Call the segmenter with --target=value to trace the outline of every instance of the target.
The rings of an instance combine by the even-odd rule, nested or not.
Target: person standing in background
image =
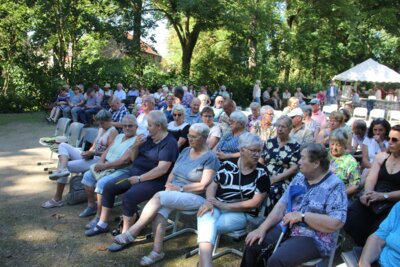
[[[261,86],[261,82],[260,80],[256,80],[255,84],[253,88],[253,102],[256,102],[260,104],[261,102],[261,89],[260,84]]]

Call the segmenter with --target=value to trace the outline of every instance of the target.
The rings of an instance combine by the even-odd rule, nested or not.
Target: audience
[[[222,135],[221,130],[219,124],[214,122],[214,113],[213,108],[209,107],[204,107],[201,113],[202,122],[206,124],[209,128],[210,129],[209,134],[207,140],[207,146],[211,149],[213,149],[217,144],[221,138]]]
[[[109,146],[111,144],[118,133],[116,129],[112,126],[111,119],[111,113],[105,110],[101,110],[96,115],[95,119],[99,124],[99,128],[97,136],[91,147],[88,151],[81,152],[81,150],[66,143],[61,143],[58,147],[58,157],[59,159],[57,169],[53,171],[49,178],[49,179],[57,181],[56,193],[52,199],[42,203],[42,208],[50,208],[63,206],[62,195],[70,173],[79,173],[87,171],[91,165],[97,162],[102,154]]]
[[[274,124],[273,125],[274,112],[273,108],[271,106],[265,105],[267,106],[264,106],[260,109],[261,119],[256,121],[250,131],[253,133],[257,134],[264,142],[271,138],[277,137],[276,136],[276,128]]]
[[[240,158],[230,161],[223,161],[219,170],[211,183],[207,188],[206,195],[207,201],[198,209],[198,241],[200,253],[200,266],[212,266],[212,253],[216,238],[218,234],[225,233],[246,228],[249,219],[258,214],[258,209],[266,196],[270,185],[268,177],[268,172],[264,166],[258,162],[262,148],[263,142],[258,136],[250,133],[245,133],[239,137],[239,142]]]
[[[200,117],[200,111],[199,113],[201,101],[197,98],[193,98],[189,108],[186,109],[185,120],[189,125],[191,125],[195,123],[199,123],[201,118]]]
[[[328,257],[331,251],[335,249],[335,236],[342,227],[346,220],[347,200],[344,184],[333,174],[329,170],[329,160],[327,150],[320,144],[307,144],[302,149],[299,163],[300,171],[294,178],[282,197],[263,223],[255,230],[248,234],[245,240],[246,246],[241,265],[243,267],[247,266],[251,267],[264,266],[263,262],[256,262],[259,257],[264,260],[267,266],[297,266],[304,262],[321,257]],[[262,255],[262,250],[277,241],[281,233],[281,224],[290,228],[289,237],[283,241],[270,258],[266,253]],[[302,195],[291,198],[291,194],[301,189],[305,191]],[[287,210],[290,202],[292,209]]]
[[[112,114],[112,125],[118,129],[118,130],[122,130],[124,124],[122,123],[123,119],[129,112],[127,108],[125,106],[117,96],[112,96],[109,101],[110,110],[109,110]]]
[[[168,123],[169,123],[174,120],[173,119],[172,111],[174,104],[174,96],[172,94],[168,94],[166,97],[166,105],[164,109],[163,108],[163,112],[167,119]]]
[[[113,95],[117,96],[121,101],[124,101],[126,98],[126,93],[122,83],[118,83],[117,86],[116,90],[114,91]]]
[[[282,114],[283,115],[287,115],[289,112],[298,107],[299,103],[299,99],[298,98],[294,96],[295,97],[290,97],[288,100],[288,105],[283,109]]]
[[[321,128],[320,124],[312,118],[312,110],[311,106],[306,105],[302,107],[302,110],[304,114],[303,119],[306,129],[310,130],[312,132],[313,136],[313,141],[315,141],[317,139],[319,132]]]
[[[169,133],[171,133],[174,137],[177,140],[178,144],[179,151],[181,151],[188,146],[188,139],[187,137],[190,125],[189,123],[185,122],[185,109],[182,105],[178,104],[173,107],[172,112],[172,113],[174,120],[169,123],[167,128]]]
[[[400,199],[400,125],[396,125],[391,128],[389,135],[389,144],[388,151],[377,154],[374,159],[366,180],[363,193],[360,198],[355,201],[349,206],[348,217],[345,227],[346,232],[352,237],[358,246],[363,246],[370,234],[377,230],[378,226],[387,216],[393,204]]]
[[[255,123],[261,120],[260,109],[261,107],[259,103],[257,102],[252,102],[250,105],[251,114],[248,115],[248,122],[246,126],[246,130],[249,131],[252,129]]]
[[[213,109],[215,115],[214,116],[214,122],[219,122],[219,119],[222,114],[223,114],[224,110],[223,108],[224,104],[224,98],[221,96],[217,96],[215,99],[215,101]]]
[[[311,100],[309,104],[310,104],[312,109],[312,113],[311,118],[317,122],[318,122],[321,127],[321,129],[325,127],[327,123],[327,119],[325,114],[320,110],[320,105],[321,103],[319,99],[317,98],[315,98]]]
[[[233,100],[228,98],[229,99],[224,100],[223,108],[224,112],[219,118],[219,122],[222,132],[223,136],[231,130],[230,120],[230,116],[236,109],[236,104]]]
[[[65,87],[60,87],[59,89],[59,93],[52,109],[50,115],[46,118],[48,122],[57,122],[57,121],[60,116],[60,112],[63,112],[64,117],[68,117],[64,115],[67,115],[66,110],[68,109],[69,101],[70,96],[69,95],[68,89]]]
[[[218,143],[214,149],[218,158],[221,160],[232,158],[237,158],[240,156],[239,149],[239,136],[246,132],[245,128],[247,123],[247,117],[240,111],[236,111],[230,114],[230,131],[225,134]]]
[[[73,122],[78,122],[78,116],[77,114],[80,109],[82,109],[82,107],[85,101],[84,97],[80,90],[79,86],[75,86],[73,91],[73,95],[69,98],[68,102],[68,106],[64,107],[63,112],[63,116],[65,117],[69,117],[70,112],[71,113]]]
[[[86,93],[87,98],[85,103],[82,109],[78,111],[78,115],[79,119],[83,124],[87,125],[92,123],[92,115],[97,113],[101,108],[101,100],[97,95],[93,88],[89,88],[87,92]]]
[[[308,143],[313,143],[314,141],[314,136],[311,130],[307,129],[303,120],[304,114],[301,108],[297,107],[287,114],[292,120],[292,129],[290,133],[290,137],[295,141],[301,145]]]
[[[277,137],[267,140],[264,145],[260,160],[260,162],[266,166],[268,171],[271,184],[271,188],[268,196],[270,201],[267,206],[268,212],[272,210],[273,206],[277,203],[285,191],[293,175],[297,172],[298,168],[297,164],[300,157],[300,144],[298,143],[290,137],[290,132],[292,128],[292,120],[287,116],[282,116],[276,121],[277,133]]]
[[[149,95],[145,95],[143,98],[142,105],[142,113],[137,116],[138,127],[137,131],[137,135],[141,135],[148,136],[148,127],[147,118],[149,113],[153,110],[154,110],[155,102],[153,97]]]
[[[151,111],[147,116],[149,138],[143,138],[139,135],[140,144],[138,148],[132,150],[131,159],[132,163],[128,173],[125,173],[107,182],[103,189],[102,206],[99,222],[92,228],[84,232],[88,237],[109,231],[109,218],[111,209],[113,208],[116,195],[124,194],[122,207],[123,211],[123,229],[127,230],[139,217],[137,205],[151,198],[157,192],[163,190],[170,171],[179,154],[176,140],[167,130],[167,121],[164,115],[161,111]]]

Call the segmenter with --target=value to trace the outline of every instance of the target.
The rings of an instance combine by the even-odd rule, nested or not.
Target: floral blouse
[[[265,160],[265,164],[269,172],[270,177],[283,173],[286,169],[290,168],[290,165],[295,164],[299,161],[300,157],[300,144],[292,140],[291,140],[280,148],[277,137],[268,140],[264,145],[261,157]]]
[[[267,128],[263,128],[261,125],[261,121],[256,121],[253,126],[253,132],[259,136],[263,141],[267,141],[271,138],[275,138],[277,134],[277,130],[275,126],[271,125],[271,126]]]
[[[332,172],[343,181],[346,186],[346,187],[353,186],[351,185],[359,186],[360,182],[360,174],[359,165],[352,155],[348,154],[346,154],[339,157],[334,157],[330,155],[330,164],[329,168],[331,172]]]

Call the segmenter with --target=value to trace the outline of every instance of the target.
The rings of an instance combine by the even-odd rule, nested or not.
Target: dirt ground
[[[43,166],[38,166],[36,162],[48,159],[50,151],[38,143],[38,138],[54,134],[55,126],[45,123],[43,114],[30,114],[0,115],[0,262],[0,266],[139,266],[140,258],[151,251],[152,240],[139,242],[130,248],[118,253],[110,253],[104,249],[113,241],[110,233],[88,238],[84,234],[84,226],[88,220],[79,218],[77,214],[84,209],[85,204],[51,209],[44,209],[40,206],[42,202],[51,198],[55,190],[55,182],[48,179],[47,173],[43,171]],[[187,234],[173,239],[165,243],[166,258],[155,266],[195,266],[198,259],[197,255],[186,260],[182,255],[196,247],[196,235]],[[239,257],[227,255],[214,262],[215,266],[239,266],[240,261]],[[243,242],[233,243],[229,240],[223,240],[222,244],[233,244],[240,248]],[[113,215],[118,216],[121,210],[116,206]]]

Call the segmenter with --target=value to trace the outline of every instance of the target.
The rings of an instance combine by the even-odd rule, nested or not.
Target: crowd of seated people
[[[355,120],[351,126],[345,123],[349,118],[349,112],[342,110],[332,112],[327,119],[320,109],[320,100],[312,99],[309,106],[301,104],[298,97],[290,98],[282,116],[274,117],[275,111],[273,107],[255,102],[250,104],[250,115],[238,110],[235,101],[227,94],[215,95],[213,107],[207,97],[197,98],[195,93],[182,85],[171,91],[164,86],[153,95],[146,89],[140,89],[132,116],[125,104],[126,93],[121,83],[113,93],[108,83],[104,91],[97,86],[88,89],[84,97],[78,85],[68,98],[65,112],[87,124],[95,113],[94,120],[100,128],[94,145],[85,153],[67,144],[59,144],[59,166],[49,178],[57,181],[57,189],[53,198],[42,204],[45,209],[63,206],[63,191],[70,173],[83,173],[83,182],[88,197],[87,206],[78,216],[92,217],[85,227],[85,235],[92,236],[110,231],[110,213],[115,203],[116,196],[122,194],[122,231],[108,248],[113,253],[131,245],[146,226],[152,223],[154,242],[152,251],[139,260],[143,267],[164,259],[163,240],[169,215],[175,210],[197,210],[198,242],[200,253],[200,266],[211,266],[213,249],[217,235],[245,228],[250,217],[259,216],[265,218],[264,222],[247,236],[242,266],[293,266],[314,258],[327,257],[334,248],[335,237],[342,228],[362,247],[372,233],[363,261],[376,260],[376,245],[380,253],[389,234],[388,223],[378,228],[400,196],[400,126],[392,126],[383,118],[373,120],[368,129],[363,121]],[[272,256],[263,254],[264,248],[275,242],[280,233],[279,224],[289,226],[289,234]],[[302,187],[302,196],[291,199],[290,190]],[[107,93],[107,110],[100,100]],[[261,204],[266,205],[264,214],[259,213]],[[138,204],[147,202],[141,212]],[[293,210],[287,210],[289,201]],[[293,250],[302,252],[294,255]],[[357,153],[362,156],[356,160]]]

